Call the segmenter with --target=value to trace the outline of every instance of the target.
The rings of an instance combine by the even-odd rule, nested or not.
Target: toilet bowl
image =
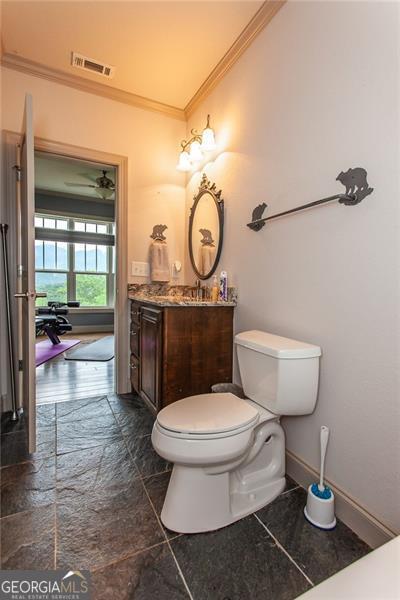
[[[230,393],[196,395],[176,402],[161,410],[153,427],[152,444],[157,453],[174,465],[160,519],[167,528],[180,533],[194,533],[214,530],[230,524],[263,507],[279,495],[285,487],[285,436],[279,421],[281,414],[306,414],[314,409],[318,379],[318,364],[320,351],[318,347],[265,333],[252,331],[235,337],[243,386],[248,399],[241,399]]]

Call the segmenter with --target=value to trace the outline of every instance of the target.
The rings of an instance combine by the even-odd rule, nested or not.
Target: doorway
[[[116,184],[117,169],[113,165],[78,159],[36,150],[34,163],[35,169],[35,290],[48,296],[36,298],[36,405],[82,399],[97,395],[104,395],[114,392],[114,336],[116,199],[118,191]]]
[[[15,348],[14,363],[16,394],[12,393],[12,378],[9,372],[4,371],[4,383],[8,392],[3,399],[3,412],[14,413],[14,406],[21,418],[10,423],[10,432],[15,438],[19,454],[28,456],[36,450],[36,410],[35,325],[35,264],[34,189],[34,151],[114,167],[116,172],[115,181],[116,187],[115,210],[115,289],[114,312],[115,350],[115,370],[114,391],[118,394],[130,392],[129,353],[129,318],[127,286],[127,247],[128,243],[127,192],[128,160],[124,156],[34,137],[34,126],[32,97],[27,93],[25,103],[22,133],[5,131],[3,135],[4,165],[6,175],[4,179],[4,196],[7,200],[4,213],[5,220],[8,224],[9,266],[10,272],[18,275],[11,278],[10,290],[12,299],[11,311],[14,327]]]
[[[129,318],[127,288],[127,260],[128,230],[127,223],[128,219],[127,210],[127,180],[128,162],[126,157],[105,152],[43,139],[35,137],[35,152],[53,156],[57,156],[91,164],[97,167],[108,166],[114,168],[115,178],[115,199],[114,203],[115,217],[115,259],[114,320],[115,352],[114,365],[114,382],[113,391],[119,394],[127,393],[131,390],[129,366]],[[69,180],[72,184],[75,181]],[[77,182],[82,183],[82,179]]]

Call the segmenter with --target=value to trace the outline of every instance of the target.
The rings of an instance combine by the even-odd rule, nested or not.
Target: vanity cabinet
[[[213,383],[232,382],[233,336],[233,306],[158,306],[131,300],[131,323],[130,338],[131,358],[130,362],[132,387],[155,412],[171,403],[190,395],[208,393]]]

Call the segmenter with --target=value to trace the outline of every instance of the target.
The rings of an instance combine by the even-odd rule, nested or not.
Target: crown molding
[[[233,66],[258,35],[269,23],[275,15],[282,7],[287,0],[265,0],[261,7],[243,30],[229,49],[197,91],[185,107],[184,111],[187,119],[191,116],[198,106]]]
[[[2,66],[77,89],[81,91],[97,95],[143,109],[160,113],[182,121],[187,121],[199,105],[216,86],[237,61],[258,35],[269,23],[286,2],[288,0],[266,0],[232,45],[191,99],[183,109],[169,105],[94,81],[50,67],[10,53],[5,52],[3,44],[1,62]]]
[[[77,89],[84,92],[90,93],[140,108],[160,113],[184,121],[186,120],[184,110],[147,98],[119,89],[115,88],[75,75],[50,67],[10,53],[3,53],[1,60],[2,66],[28,74],[35,76]]]

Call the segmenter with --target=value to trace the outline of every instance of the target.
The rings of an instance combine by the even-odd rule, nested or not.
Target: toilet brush
[[[311,484],[308,489],[307,503],[304,512],[306,519],[313,525],[322,529],[333,529],[336,525],[336,520],[334,512],[334,495],[331,489],[324,484],[324,473],[325,459],[329,436],[329,428],[322,425],[320,435],[321,456],[320,471],[320,478],[319,483]]]

